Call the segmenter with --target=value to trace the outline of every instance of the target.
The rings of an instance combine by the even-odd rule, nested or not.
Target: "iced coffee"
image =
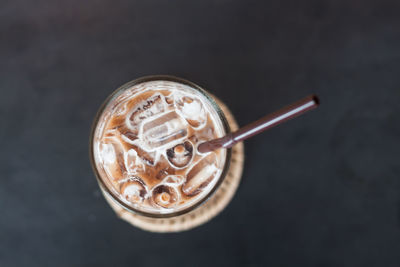
[[[197,146],[205,141],[224,136],[227,129],[214,103],[204,92],[187,84],[176,81],[163,79],[145,81],[126,86],[111,97],[98,115],[92,138],[92,155],[97,175],[103,187],[116,201],[133,210],[146,215],[171,214],[186,210],[203,202],[215,188],[220,181],[227,159],[227,152],[225,148],[203,154],[197,150]]]

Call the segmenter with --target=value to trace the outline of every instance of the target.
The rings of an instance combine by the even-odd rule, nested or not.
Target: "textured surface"
[[[176,266],[178,262],[193,266],[400,266],[400,256],[400,7],[400,1],[277,1],[206,1],[97,1],[3,0],[0,4],[0,136],[1,140],[0,165],[0,266]],[[162,235],[141,231],[118,219],[101,196],[88,160],[88,143],[89,127],[97,109],[111,91],[127,81],[147,74],[171,74],[188,79],[208,89],[227,104],[241,126],[313,91],[321,96],[321,105],[319,109],[246,142],[246,160],[242,182],[231,204],[211,222],[188,232]]]

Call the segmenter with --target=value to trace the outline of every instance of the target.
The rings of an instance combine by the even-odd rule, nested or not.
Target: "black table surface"
[[[0,190],[0,266],[322,266],[400,266],[400,1],[236,1],[223,0],[207,1],[90,1],[8,0],[0,2],[0,135],[1,139]],[[113,90],[127,81],[149,74],[170,74],[185,78],[202,86],[223,100],[231,109],[241,126],[311,93],[319,94],[321,101],[320,108],[247,141],[245,145],[246,160],[242,182],[232,202],[223,212],[209,223],[188,232],[169,234],[154,234],[137,229],[116,217],[101,195],[88,159],[88,142],[90,126],[98,107]]]

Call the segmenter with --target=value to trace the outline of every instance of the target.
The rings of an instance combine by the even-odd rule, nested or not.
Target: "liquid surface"
[[[162,214],[176,212],[194,205],[210,192],[220,177],[225,162],[226,154],[224,149],[204,154],[197,152],[197,145],[202,142],[223,136],[225,132],[221,120],[209,101],[200,93],[189,86],[170,81],[151,81],[136,85],[123,92],[108,104],[100,117],[95,131],[93,144],[95,163],[101,177],[110,190],[119,196],[120,200],[137,209],[145,212]]]

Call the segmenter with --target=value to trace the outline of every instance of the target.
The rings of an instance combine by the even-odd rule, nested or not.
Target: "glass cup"
[[[224,114],[220,107],[214,100],[212,96],[199,86],[191,82],[181,78],[164,75],[156,75],[139,78],[127,83],[115,90],[104,102],[98,111],[92,125],[89,144],[89,152],[91,164],[97,179],[99,185],[104,194],[111,198],[114,202],[122,207],[126,210],[133,213],[148,217],[159,218],[168,218],[185,214],[197,208],[208,200],[218,188],[226,177],[231,161],[231,156],[232,152],[230,148],[226,150],[224,163],[219,177],[215,177],[212,179],[217,179],[213,186],[207,194],[205,194],[191,205],[182,209],[166,213],[145,211],[127,203],[119,192],[113,188],[106,174],[99,164],[96,161],[94,145],[95,139],[99,134],[99,126],[106,112],[111,109],[118,97],[126,91],[139,84],[152,81],[170,81],[188,86],[202,96],[203,100],[207,101],[217,116],[213,117],[219,120],[218,124],[222,125],[222,131],[224,135],[230,132],[230,127]]]

